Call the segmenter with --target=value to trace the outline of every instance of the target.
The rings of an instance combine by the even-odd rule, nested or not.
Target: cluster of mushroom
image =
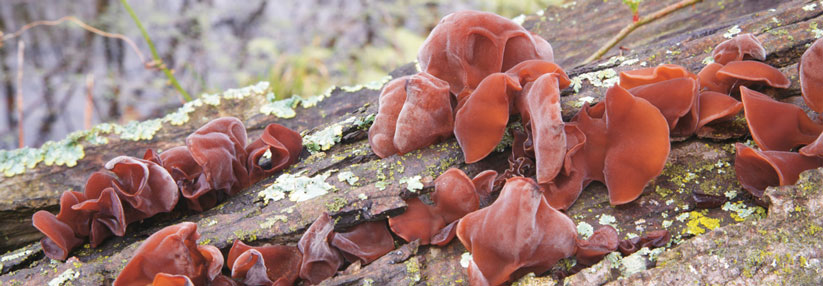
[[[741,86],[740,91],[748,126],[753,139],[760,150],[755,149],[739,143],[736,146],[735,168],[737,177],[743,187],[758,199],[762,198],[764,190],[768,187],[794,184],[802,171],[823,166],[823,124],[818,123],[809,118],[804,110],[796,105],[777,101],[764,94]],[[806,51],[801,58],[799,70],[802,96],[806,105],[816,112],[823,112],[823,80],[817,72],[823,67],[823,40],[818,39]],[[797,152],[793,151],[802,146]]]
[[[47,256],[54,259],[64,260],[72,249],[79,246],[88,236],[92,247],[96,247],[111,235],[124,236],[127,224],[173,210],[182,195],[189,209],[200,211],[213,207],[225,196],[235,194],[247,186],[296,162],[302,147],[302,138],[294,131],[278,124],[269,124],[260,138],[247,145],[246,131],[241,121],[232,117],[223,117],[211,121],[186,138],[186,146],[175,147],[158,154],[151,150],[147,151],[143,159],[120,155],[106,163],[103,169],[92,174],[87,181],[83,192],[67,191],[61,196],[59,213],[55,215],[46,211],[39,211],[33,215],[33,225],[46,236],[40,241]],[[267,151],[271,154],[270,159],[261,163],[261,159]]]
[[[277,245],[250,246],[236,239],[224,261],[221,251],[212,245],[197,245],[198,234],[194,223],[186,222],[167,227],[153,234],[139,247],[135,254],[114,282],[114,286],[141,285],[193,285],[197,286],[210,285],[275,285],[279,286],[292,285],[299,279],[303,279],[309,284],[316,284],[334,275],[344,262],[367,264],[394,249],[394,241],[384,221],[368,222],[360,224],[345,232],[335,233],[333,221],[327,213],[323,213],[304,233],[297,246]],[[231,278],[221,274],[225,262],[231,274]]]

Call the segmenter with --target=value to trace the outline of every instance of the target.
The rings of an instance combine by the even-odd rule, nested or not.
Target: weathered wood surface
[[[284,200],[263,204],[256,194],[277,178],[266,179],[216,208],[197,214],[177,212],[158,216],[130,226],[126,237],[109,239],[98,248],[75,251],[72,263],[53,262],[43,257],[36,243],[3,255],[1,285],[43,285],[70,269],[81,274],[70,283],[77,285],[109,284],[125,264],[141,241],[159,228],[182,221],[195,221],[202,235],[201,243],[209,243],[227,251],[233,239],[241,239],[252,244],[275,243],[295,244],[306,227],[323,211],[329,211],[337,221],[336,228],[340,230],[365,220],[380,220],[403,211],[404,204],[401,197],[411,195],[398,180],[419,174],[427,184],[449,167],[460,167],[472,175],[486,169],[504,170],[508,150],[492,155],[478,163],[466,165],[454,139],[402,156],[394,156],[380,160],[370,150],[362,127],[349,121],[343,127],[342,141],[325,152],[312,154],[304,153],[300,162],[286,171],[310,177],[334,170],[326,181],[337,189],[326,195],[300,203]],[[599,72],[603,74],[665,63],[680,64],[695,72],[704,66],[702,62],[733,26],[756,35],[768,50],[767,62],[778,67],[792,79],[793,85],[787,90],[769,90],[765,92],[800,105],[796,63],[805,48],[816,37],[812,22],[823,26],[823,5],[809,1],[704,1],[639,29],[620,44],[627,48],[622,61],[603,60],[584,66],[575,66],[631,20],[631,12],[619,1],[582,1],[564,8],[551,6],[540,16],[528,16],[524,26],[540,34],[553,44],[557,60],[574,79]],[[661,255],[661,261],[677,261],[679,269],[667,264],[663,267],[636,274],[619,282],[682,284],[675,274],[700,277],[687,272],[689,267],[730,253],[711,252],[705,241],[736,239],[752,232],[734,231],[752,224],[778,226],[773,217],[761,219],[750,197],[735,181],[733,165],[733,143],[746,140],[739,120],[712,133],[717,140],[691,138],[673,143],[670,158],[662,175],[649,185],[641,199],[624,207],[614,208],[609,206],[604,185],[591,185],[568,213],[576,223],[586,223],[596,228],[602,224],[614,224],[622,238],[665,227],[672,232],[677,243],[686,242]],[[292,120],[263,116],[256,111],[264,99],[257,97],[197,110],[189,116],[193,119],[182,127],[164,127],[152,140],[138,142],[113,140],[108,145],[86,148],[86,156],[75,168],[39,167],[33,172],[0,181],[2,234],[10,239],[3,247],[34,241],[37,235],[30,226],[29,216],[37,209],[56,210],[55,205],[60,193],[69,188],[80,190],[87,176],[109,159],[118,155],[141,156],[146,148],[162,149],[183,144],[186,135],[210,119],[223,115],[237,116],[247,124],[253,139],[268,122],[277,122],[300,131],[314,132],[353,117],[363,119],[376,112],[377,91],[365,88],[350,93],[337,88],[330,97],[310,109],[297,108],[299,114]],[[377,261],[361,268],[353,266],[323,284],[344,285],[371,283],[375,285],[442,284],[467,284],[465,269],[458,263],[465,249],[456,241],[444,247],[417,246],[400,241],[398,249]],[[582,105],[581,98],[589,97],[599,101],[606,89],[597,82],[582,80],[579,90],[566,89],[562,99],[564,118],[569,119]],[[690,196],[695,191],[730,197],[738,211],[720,208],[698,210]],[[598,279],[590,280],[581,273],[568,281],[607,283],[621,275],[607,268]],[[821,249],[819,229],[811,232],[793,234],[805,243]],[[655,11],[677,1],[648,1],[641,4],[641,14]],[[349,170],[360,179],[353,185],[339,181],[335,173]],[[775,260],[767,258],[745,262],[722,259],[725,263],[748,263],[756,269]],[[821,252],[805,252],[807,265],[820,265]],[[414,73],[413,64],[392,73],[396,75]],[[780,247],[782,235],[766,241]],[[692,253],[706,259],[701,262],[689,261]],[[735,241],[722,241],[717,247],[733,246]],[[786,249],[804,246],[791,240]],[[820,226],[821,221],[797,219]],[[797,212],[798,216],[809,216],[815,212]],[[732,276],[719,276],[724,280],[739,279]],[[800,277],[777,273],[777,277]],[[606,56],[617,54],[617,48]],[[809,10],[809,3],[818,4]],[[746,249],[741,243],[736,249]]]

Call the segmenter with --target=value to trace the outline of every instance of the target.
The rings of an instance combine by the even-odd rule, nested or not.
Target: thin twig
[[[163,62],[158,53],[151,39],[136,14],[130,6],[126,0],[121,0],[121,2],[134,21],[148,45],[151,51],[154,60],[157,64],[162,70],[165,74],[173,86],[183,97],[185,101],[191,101],[192,99],[188,93],[183,89],[176,79],[173,74],[166,66]]]
[[[86,104],[84,114],[84,129],[91,129],[92,121],[92,115],[94,106],[93,101],[94,74],[90,73],[86,77]]]
[[[662,9],[650,15],[644,17],[624,28],[596,52],[584,61],[583,64],[587,64],[601,57],[633,31],[642,26],[658,19],[687,6],[703,1],[701,0],[684,0]]]
[[[16,99],[18,122],[18,144],[19,148],[23,148],[25,146],[23,122],[23,74],[24,54],[25,44],[21,39],[18,42],[17,65],[17,78],[16,95]]]
[[[66,21],[71,22],[88,31],[101,36],[109,38],[113,38],[121,40],[127,43],[132,49],[138,57],[140,62],[146,64],[145,57],[132,40],[123,35],[114,33],[110,33],[103,31],[91,26],[72,16],[66,16],[56,20],[46,21],[36,21],[25,25],[20,29],[13,33],[4,35],[0,38],[0,42],[4,42],[11,39],[21,36],[25,32],[30,29],[39,26],[52,26],[59,25]]]

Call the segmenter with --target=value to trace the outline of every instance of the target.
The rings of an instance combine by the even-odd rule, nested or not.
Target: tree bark
[[[336,230],[404,212],[403,197],[412,196],[400,179],[421,175],[427,194],[435,177],[452,166],[465,170],[470,176],[487,169],[506,169],[509,150],[497,152],[477,163],[466,165],[454,138],[405,155],[380,159],[371,152],[362,122],[377,111],[378,90],[337,88],[314,108],[297,108],[297,117],[284,120],[259,114],[259,106],[267,102],[261,95],[226,101],[217,107],[203,106],[190,113],[191,120],[182,126],[164,126],[150,141],[124,141],[111,134],[109,144],[97,146],[84,143],[86,156],[74,168],[39,166],[26,174],[0,180],[0,233],[7,239],[0,248],[13,251],[2,257],[0,285],[44,284],[70,269],[81,274],[70,282],[79,285],[110,285],[144,238],[160,228],[183,221],[197,222],[202,241],[227,251],[236,238],[258,245],[265,243],[296,244],[303,232],[322,211],[328,211],[336,220]],[[772,189],[766,193],[772,203],[767,219],[737,182],[733,169],[734,143],[746,140],[745,121],[740,118],[701,137],[682,138],[674,143],[664,173],[647,186],[643,195],[635,202],[616,208],[609,206],[605,185],[591,184],[567,213],[575,223],[593,226],[614,225],[622,239],[657,229],[667,229],[674,235],[674,244],[655,261],[655,255],[644,254],[646,272],[623,272],[627,259],[606,261],[567,280],[573,284],[637,283],[686,284],[694,282],[683,277],[706,283],[749,283],[762,277],[820,284],[820,253],[808,249],[821,249],[823,242],[819,234],[821,199],[820,188],[804,192],[803,182],[809,186],[823,179],[821,172],[808,172],[798,186]],[[277,175],[259,183],[217,207],[201,213],[176,212],[157,216],[130,226],[125,237],[111,238],[97,248],[74,250],[72,263],[51,262],[43,256],[29,217],[36,210],[45,209],[56,212],[59,195],[67,189],[81,190],[87,177],[109,159],[119,155],[142,156],[146,148],[163,149],[183,144],[185,136],[209,120],[227,114],[245,121],[251,139],[268,123],[276,122],[310,135],[335,124],[343,127],[340,141],[328,150],[312,154],[305,151],[298,163],[284,172],[310,177],[331,172],[327,182],[336,188],[328,194],[300,203],[284,200],[263,204],[257,194],[276,180]],[[548,40],[553,46],[556,60],[580,86],[564,90],[561,100],[565,120],[571,119],[589,97],[596,102],[602,98],[611,80],[621,71],[668,63],[679,64],[696,73],[702,68],[713,47],[736,29],[756,35],[768,52],[766,62],[781,69],[793,82],[789,89],[763,91],[782,100],[802,105],[796,65],[808,44],[816,39],[813,23],[823,24],[823,4],[805,1],[705,1],[673,13],[634,31],[603,59],[586,65],[577,65],[632,21],[632,12],[619,1],[573,1],[563,7],[549,7],[540,15],[527,16],[524,26]],[[372,283],[376,285],[447,284],[468,285],[466,270],[459,264],[465,248],[456,240],[444,247],[420,246],[400,240],[398,249],[367,266],[351,266],[323,284],[348,285]],[[737,208],[697,209],[692,198],[693,191],[725,197]],[[789,253],[801,253],[805,260],[793,259],[792,265],[817,265],[786,274],[770,264]],[[678,1],[642,1],[640,8],[641,17]],[[335,174],[348,170],[360,179],[352,185],[339,180]],[[792,213],[792,219],[781,225],[788,212],[773,210],[797,205],[808,210]],[[721,262],[738,272],[704,271],[704,267],[719,267],[708,262]],[[416,70],[411,63],[391,73],[395,76],[411,74]],[[776,231],[777,235],[756,236],[763,231]],[[770,251],[768,255],[755,257],[756,251]],[[769,244],[770,250],[755,248]]]

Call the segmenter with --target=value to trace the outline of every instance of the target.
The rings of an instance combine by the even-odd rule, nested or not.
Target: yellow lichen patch
[[[689,212],[689,221],[687,222],[686,227],[683,231],[684,234],[688,234],[699,235],[704,233],[708,230],[712,230],[719,227],[719,219],[707,217],[702,214],[696,211]]]

